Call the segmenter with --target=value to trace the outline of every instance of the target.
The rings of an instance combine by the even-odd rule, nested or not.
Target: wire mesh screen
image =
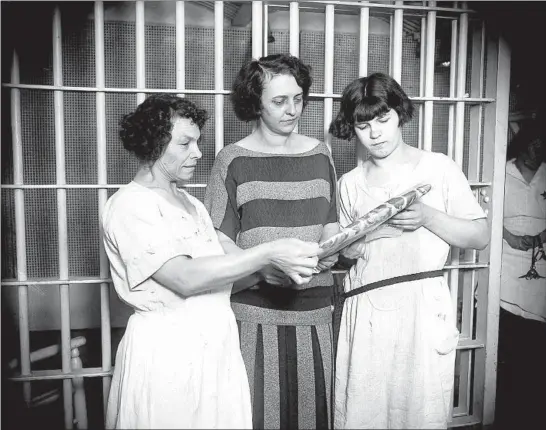
[[[56,165],[53,93],[48,91],[33,91],[21,90],[24,179],[25,184],[54,184],[56,180]],[[95,93],[65,92],[63,97],[66,169],[67,184],[97,184],[97,139]],[[25,190],[28,273],[30,277],[58,277],[57,211],[55,190]],[[97,190],[74,189],[67,192],[69,244],[69,272],[71,276],[97,276],[99,264],[99,231]],[[106,87],[130,88],[136,86],[135,22],[107,21],[104,26]],[[107,93],[106,100],[107,177],[110,184],[123,184],[131,181],[138,166],[137,162],[122,146],[118,138],[119,120],[136,107],[136,95],[127,93]],[[146,86],[152,88],[176,88],[176,29],[173,25],[148,23],[145,27]],[[95,87],[95,38],[93,21],[88,21],[80,31],[63,38],[63,80],[65,85]],[[185,26],[185,55],[186,61],[185,88],[214,90],[214,28]],[[358,34],[336,33],[334,39],[334,93],[341,93],[345,86],[358,76]],[[251,58],[252,37],[250,29],[224,28],[224,88],[229,89],[242,64]],[[302,60],[312,66],[314,82],[310,92],[324,93],[324,32],[300,31],[300,51]],[[214,96],[189,94],[188,98],[208,110],[211,117],[203,130],[202,157],[192,182],[206,185],[214,159]],[[419,41],[411,34],[404,34],[402,49],[402,84],[409,95],[419,95]],[[311,99],[298,125],[300,133],[322,140],[324,136],[324,105],[322,99]],[[369,34],[368,72],[388,72],[390,43],[389,35]],[[227,95],[224,104],[224,144],[232,144],[252,132],[252,124],[237,121]],[[333,138],[331,146],[338,177],[356,167],[355,144]],[[433,133],[433,150],[446,153],[447,144],[448,106],[436,104],[434,110]],[[2,239],[2,278],[11,278],[15,276],[14,234],[3,234]],[[13,191],[2,190],[2,226],[4,232],[14,230]],[[289,32],[274,31],[268,47],[269,54],[289,51]],[[403,128],[404,139],[413,146],[417,146],[419,118],[417,108],[414,119]],[[449,72],[440,71],[435,74],[435,95],[448,95]],[[34,76],[31,82],[50,83],[51,68],[43,70],[43,76]],[[189,188],[190,193],[203,200],[205,188]],[[333,100],[333,116],[338,112],[339,101]],[[12,182],[3,174],[3,182]]]

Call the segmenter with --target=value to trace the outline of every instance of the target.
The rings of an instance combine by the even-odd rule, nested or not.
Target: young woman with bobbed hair
[[[373,241],[360,240],[341,252],[346,257],[357,260],[344,279],[344,291],[349,292],[366,284],[368,291],[347,298],[343,306],[337,350],[335,388],[335,427],[340,429],[355,428],[445,428],[450,418],[454,375],[454,362],[458,336],[448,285],[439,271],[444,267],[451,246],[481,249],[487,245],[489,237],[486,218],[459,166],[443,154],[420,150],[405,143],[401,133],[403,125],[411,120],[413,112],[412,102],[397,82],[387,74],[375,73],[367,77],[356,79],[344,89],[339,112],[330,127],[330,133],[339,138],[349,140],[356,136],[357,144],[365,147],[368,157],[357,167],[339,178],[340,227],[344,227],[390,198],[418,185],[430,184],[432,189],[419,200],[391,219],[387,228]]]

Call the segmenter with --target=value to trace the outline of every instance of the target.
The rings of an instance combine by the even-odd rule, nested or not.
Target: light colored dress
[[[516,166],[514,160],[509,160],[506,166],[504,218],[504,226],[512,233],[519,236],[526,235],[534,236],[546,229],[546,163],[541,164],[530,183],[526,182]],[[523,251],[512,248],[504,239],[502,255],[501,294],[501,307],[514,314],[526,318],[546,322],[546,278],[532,279],[524,279],[519,277],[527,274],[530,268],[533,250]],[[536,261],[536,269],[539,275],[546,277],[546,260]]]
[[[102,215],[105,248],[110,261],[111,273],[116,291],[122,300],[135,309],[135,313],[130,318],[117,352],[106,417],[106,428],[252,428],[249,385],[240,350],[237,324],[230,306],[231,283],[223,289],[185,298],[173,293],[150,278],[167,261],[177,256],[185,255],[193,258],[224,254],[205,207],[194,197],[187,195],[195,207],[199,216],[195,219],[156,193],[132,181],[123,187],[108,200]]]
[[[339,429],[356,428],[445,428],[451,415],[455,352],[458,336],[448,285],[443,277],[401,283],[381,288],[346,299],[341,320],[336,362],[334,426]],[[382,187],[369,186],[360,166],[344,175],[339,181],[340,225],[344,227],[390,198],[418,185],[430,183],[431,189],[420,201],[458,218],[475,219],[486,217],[473,194],[461,169],[446,155],[426,152],[411,174],[400,183],[389,183]],[[379,280],[414,273],[441,269],[445,264],[451,246],[422,226],[414,231],[372,241],[365,245],[363,255],[344,278],[344,290],[348,291]]]

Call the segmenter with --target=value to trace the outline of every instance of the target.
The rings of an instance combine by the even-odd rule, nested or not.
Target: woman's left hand
[[[326,270],[332,267],[338,260],[338,258],[339,254],[337,253],[330,256],[324,258],[319,261],[317,265],[317,270],[322,271]]]
[[[426,226],[434,215],[435,209],[418,201],[414,203],[404,210],[393,217],[388,222],[388,224],[405,230],[412,231],[417,230],[419,227]]]

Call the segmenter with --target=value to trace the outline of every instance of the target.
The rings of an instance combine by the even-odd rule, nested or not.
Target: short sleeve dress
[[[278,287],[264,282],[232,296],[232,306],[240,327],[241,345],[251,388],[254,428],[331,428],[331,399],[333,358],[332,347],[332,274],[327,271],[316,275],[309,283],[301,286]],[[321,142],[309,151],[297,154],[271,154],[250,150],[234,144],[227,146],[217,155],[205,195],[205,205],[211,216],[215,228],[234,240],[238,246],[244,249],[280,238],[293,237],[306,241],[319,242],[324,225],[337,222],[336,187],[336,176],[332,158],[327,146]]]
[[[526,182],[516,166],[514,160],[509,160],[506,166],[504,217],[504,226],[513,234],[534,236],[546,229],[546,163],[542,163],[530,183]],[[529,271],[532,259],[533,249],[523,251],[512,248],[507,242],[503,240],[501,283],[501,307],[516,315],[529,319],[546,322],[546,278],[530,279],[519,278]],[[546,277],[546,260],[542,259],[536,262],[536,269],[540,276]]]
[[[401,283],[381,288],[348,298],[345,302],[341,320],[336,362],[335,395],[335,428],[445,428],[450,418],[454,373],[455,348],[459,339],[448,286],[443,277]],[[417,185],[430,184],[432,189],[421,198],[422,202],[455,217],[467,219],[485,218],[484,212],[474,196],[462,171],[453,161],[443,154],[426,152],[411,174],[400,183],[388,183],[381,187],[370,186],[366,181],[362,168],[358,167],[341,177],[339,185],[340,225],[344,227],[388,199]],[[362,285],[389,278],[414,273],[441,269],[445,265],[450,248],[448,244],[423,227],[412,232],[404,232],[398,236],[374,240],[365,247],[363,255],[344,278],[344,290],[349,291]]]
[[[153,191],[135,182],[131,182],[119,190],[107,201],[101,218],[105,247],[110,263],[111,273],[115,289],[120,298],[134,309],[116,354],[115,367],[108,402],[106,421],[106,428],[251,428],[250,396],[248,382],[240,350],[237,325],[229,301],[231,283],[221,289],[185,298],[174,293],[153,280],[151,276],[167,261],[181,254],[193,258],[224,254],[207,212],[200,201],[188,195],[198,214],[197,220]]]

